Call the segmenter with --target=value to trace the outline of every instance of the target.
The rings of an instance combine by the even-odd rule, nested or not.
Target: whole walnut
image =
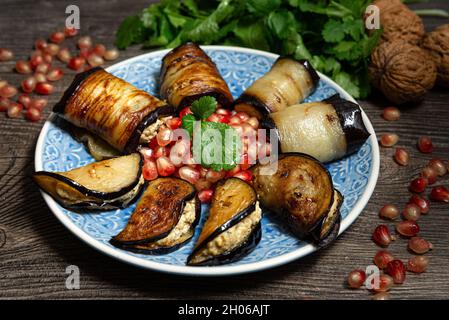
[[[436,67],[433,61],[425,51],[419,47],[403,41],[384,42],[374,50],[371,56],[371,64],[369,67],[369,72],[372,84],[381,91],[391,102],[399,104],[407,102],[415,102],[421,100],[429,89],[433,87],[435,83],[437,74]]]
[[[437,78],[437,83],[443,86],[449,87],[449,24],[440,26],[433,31],[425,35],[422,43],[422,47],[430,54],[436,64],[438,73]]]
[[[421,18],[412,11],[399,0],[376,0],[373,4],[379,7],[380,13],[380,23],[383,30],[381,37],[381,42],[401,40],[414,44],[419,44],[425,33],[424,25]]]

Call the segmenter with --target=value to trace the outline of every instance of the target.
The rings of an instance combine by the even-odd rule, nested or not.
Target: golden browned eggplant
[[[233,98],[227,85],[221,76],[215,64],[205,52],[196,44],[192,42],[188,42],[175,48],[163,57],[160,75],[161,82],[160,89],[160,94],[162,98],[167,100],[169,104],[179,109],[189,106],[192,102],[203,96],[212,96],[216,98],[218,103],[224,108],[230,108],[233,102]]]
[[[343,196],[334,188],[330,174],[327,170],[319,161],[308,155],[297,153],[280,154],[277,161],[266,165],[257,164],[251,169],[254,176],[254,186],[262,206],[279,215],[296,236],[302,239],[312,238],[317,244],[322,245],[330,243],[338,234],[340,215],[340,207],[343,201]]]
[[[319,77],[317,73],[307,60],[296,60],[291,58],[284,57],[277,59],[270,71],[257,80],[247,89],[243,93],[237,100],[235,104],[235,110],[245,112],[260,119],[265,115],[274,112],[280,111],[291,105],[301,102],[314,91],[319,81]]]
[[[270,114],[262,121],[262,127],[269,129],[275,129],[279,139],[279,145],[281,152],[297,152],[309,154],[322,162],[328,162],[339,159],[355,152],[359,149],[370,135],[364,124],[360,107],[356,104],[341,98],[337,94],[323,101],[301,104],[291,106],[281,111]]]
[[[33,180],[37,183],[40,188],[54,198],[58,203],[67,208],[77,210],[86,210],[90,209],[107,210],[126,207],[130,203],[139,195],[144,182],[141,170],[143,163],[143,159],[139,153],[135,153],[129,155],[93,163],[82,167],[65,172],[52,172],[42,171],[36,172],[33,176]]]
[[[78,74],[59,102],[55,107],[53,111],[59,114],[65,119],[76,126],[87,129],[104,140],[120,152],[130,153],[135,151],[139,144],[147,142],[156,135],[158,127],[162,124],[161,118],[172,115],[175,110],[164,102],[120,79],[107,72],[101,68],[97,67],[83,73]]]
[[[253,250],[259,242],[261,238],[261,211],[257,199],[256,191],[249,184],[238,178],[229,178],[218,183],[211,203],[209,216],[204,225],[193,251],[187,261],[187,265],[215,265],[233,262],[241,258]]]
[[[200,215],[200,202],[196,195],[194,186],[184,180],[177,178],[159,178],[150,182],[142,197],[139,201],[125,228],[116,236],[111,239],[111,244],[124,249],[136,252],[152,254],[161,254],[170,252],[178,248],[192,237]]]

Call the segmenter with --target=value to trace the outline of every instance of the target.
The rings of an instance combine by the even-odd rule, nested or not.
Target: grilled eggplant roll
[[[218,183],[211,203],[209,216],[204,225],[193,251],[187,261],[187,265],[216,265],[233,262],[241,258],[253,250],[259,242],[261,238],[261,210],[258,203],[256,192],[249,184],[238,178],[229,178]]]
[[[120,152],[131,153],[135,151],[140,144],[148,142],[156,135],[158,127],[162,124],[161,118],[172,115],[175,110],[162,101],[118,78],[98,67],[77,75],[72,83],[56,106],[53,111],[61,115],[64,119],[77,126],[88,130],[104,140]]]
[[[200,216],[200,203],[196,195],[194,186],[184,180],[177,178],[159,178],[150,182],[142,197],[139,201],[125,228],[116,236],[111,239],[111,244],[126,250],[142,253],[151,254],[163,254],[176,250],[185,243],[193,236],[195,228]]]
[[[297,152],[309,154],[322,162],[328,162],[339,159],[355,152],[359,149],[370,135],[364,124],[360,107],[356,104],[341,98],[337,94],[323,101],[301,104],[291,106],[282,111],[271,114],[262,121],[262,127],[269,129],[276,129],[280,145],[279,145],[281,152]]]
[[[196,44],[192,42],[188,42],[175,48],[163,57],[160,75],[161,82],[160,89],[160,96],[168,101],[169,104],[179,109],[189,106],[192,102],[203,96],[212,96],[216,98],[218,103],[224,108],[230,108],[233,102],[233,98],[227,85],[221,76],[215,64],[205,52]]]
[[[265,165],[257,164],[251,169],[254,176],[254,186],[262,206],[279,215],[295,235],[301,239],[313,239],[317,244],[322,245],[330,243],[338,234],[340,218],[340,207],[343,201],[343,196],[334,188],[330,174],[320,162],[308,155],[296,153],[280,154],[277,162]],[[267,166],[271,166],[271,175],[261,169],[270,170]]]
[[[319,81],[319,77],[317,73],[307,60],[296,60],[284,57],[278,59],[274,64],[268,73],[257,80],[247,89],[243,93],[237,100],[235,104],[235,110],[245,112],[260,119],[265,115],[274,112],[280,111],[291,105],[301,102],[314,91]]]
[[[41,189],[51,196],[64,207],[75,210],[86,210],[90,209],[99,210],[106,210],[124,208],[135,199],[139,195],[144,182],[141,169],[143,164],[143,159],[139,153],[134,153],[129,155],[93,163],[82,167],[65,172],[51,172],[41,171],[37,172],[33,175],[33,179]]]

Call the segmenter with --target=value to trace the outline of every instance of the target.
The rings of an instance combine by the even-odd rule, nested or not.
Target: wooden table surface
[[[90,247],[70,233],[53,215],[29,177],[34,169],[34,150],[43,122],[31,123],[21,119],[9,119],[0,113],[0,298],[160,298],[171,299],[182,298],[315,299],[367,299],[371,296],[367,290],[350,290],[345,287],[346,274],[354,268],[363,268],[371,263],[377,248],[370,239],[373,228],[379,223],[378,210],[384,204],[393,203],[403,207],[410,195],[407,189],[408,182],[417,174],[431,156],[418,153],[415,147],[418,136],[431,135],[436,147],[433,157],[449,158],[449,91],[435,88],[420,105],[403,109],[403,116],[399,122],[389,123],[380,118],[380,112],[387,104],[382,98],[374,97],[369,101],[360,101],[371,120],[378,135],[385,132],[396,132],[400,137],[400,145],[411,151],[411,165],[401,168],[392,161],[393,149],[381,149],[381,166],[379,179],[374,194],[358,219],[332,246],[302,259],[274,269],[257,273],[225,278],[192,278],[169,275],[136,268],[110,258]],[[117,0],[69,1],[2,0],[0,15],[0,47],[12,48],[18,60],[27,58],[35,38],[48,36],[51,32],[64,25],[66,5],[74,3],[81,8],[81,33],[91,35],[95,41],[111,46],[114,39],[113,32],[125,16],[136,12],[152,2],[148,0],[121,1]],[[449,205],[432,203],[431,212],[420,220],[423,236],[433,242],[435,249],[429,254],[430,264],[427,273],[419,275],[409,274],[405,283],[391,289],[392,299],[436,299],[449,298]],[[77,265],[80,270],[80,290],[67,290],[65,286],[66,275],[65,270],[68,265]],[[13,72],[14,61],[0,63],[0,78],[18,85],[22,76]],[[389,249],[396,256],[405,260],[410,256],[406,249],[406,241],[402,239],[395,242]],[[71,80],[70,75],[57,83],[57,92],[51,96],[49,105],[54,104]],[[428,7],[449,9],[449,3],[445,1],[432,1],[431,3],[414,5],[414,8]],[[136,46],[121,53],[120,61],[146,52]],[[449,21],[442,18],[424,18],[427,30]],[[447,175],[443,183],[449,185]],[[44,114],[49,115],[49,106]]]

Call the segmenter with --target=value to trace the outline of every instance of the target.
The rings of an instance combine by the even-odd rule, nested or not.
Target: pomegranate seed
[[[247,121],[248,124],[254,129],[258,129],[259,127],[259,120],[255,117],[250,117]]]
[[[91,54],[87,59],[88,64],[93,67],[100,66],[104,64],[104,59],[100,56],[95,54]]]
[[[81,48],[79,53],[79,57],[80,56],[86,59],[91,55],[91,52],[89,48]]]
[[[215,183],[220,180],[224,178],[226,174],[227,173],[223,170],[220,171],[208,170],[205,177],[206,179],[207,180],[212,183]]]
[[[71,58],[68,64],[68,68],[69,68],[76,71],[81,69],[84,65],[85,63],[85,59],[81,57],[77,56],[79,57],[75,57]]]
[[[149,161],[145,161],[142,171],[144,179],[150,181],[155,179],[158,177],[158,173],[157,166],[155,162],[151,160],[147,160]]]
[[[386,205],[380,209],[379,214],[380,217],[383,218],[387,219],[392,220],[396,219],[399,215],[399,211],[396,206],[389,204]]]
[[[4,87],[4,86],[8,85],[8,82],[5,80],[1,80],[0,78],[0,88]]]
[[[436,186],[431,190],[430,197],[433,201],[442,202],[449,202],[449,191],[446,187],[442,186]]]
[[[102,57],[106,51],[106,49],[104,45],[102,44],[97,44],[93,47],[92,52],[93,53],[98,56]]]
[[[35,108],[41,111],[44,109],[48,102],[48,100],[44,98],[35,98],[37,99],[32,99],[28,107],[31,108]]]
[[[215,114],[217,113],[212,113],[206,120],[209,122],[220,122],[220,118],[219,115]]]
[[[7,116],[10,118],[19,118],[23,109],[23,107],[22,105],[18,103],[12,102],[8,108],[7,112]]]
[[[145,161],[151,160],[153,157],[153,155],[154,151],[152,149],[148,148],[141,148],[139,151],[142,155],[143,156]]]
[[[44,52],[51,55],[52,56],[57,56],[57,53],[58,55],[60,49],[59,45],[53,43],[49,43],[47,47]]]
[[[430,207],[430,203],[427,199],[423,198],[418,195],[412,195],[410,199],[409,198],[409,203],[412,203],[418,206],[420,209],[421,214],[427,214],[429,211]]]
[[[362,270],[357,269],[350,272],[347,279],[348,284],[350,288],[357,289],[361,287],[364,283],[366,279],[366,275],[364,271]]]
[[[394,159],[399,165],[403,166],[407,166],[409,162],[409,154],[405,149],[401,148],[397,148],[395,152]]]
[[[399,136],[396,134],[383,134],[380,139],[380,142],[381,146],[386,147],[391,147],[395,145],[396,145],[399,140]]]
[[[50,41],[56,44],[58,44],[64,41],[65,39],[65,34],[62,32],[59,31],[52,33],[50,37]]]
[[[190,183],[195,184],[200,178],[200,172],[188,166],[183,166],[178,171],[181,178],[189,182]]]
[[[156,160],[157,168],[159,175],[164,176],[169,176],[175,172],[176,168],[166,156],[161,156]]]
[[[45,83],[37,83],[36,85],[35,92],[42,95],[48,95],[52,94],[54,90],[54,86],[52,84],[43,82]]]
[[[431,159],[428,164],[428,166],[432,168],[436,171],[439,176],[444,176],[447,172],[447,168],[442,160],[438,159]]]
[[[402,221],[396,224],[396,231],[401,235],[407,237],[413,237],[417,235],[419,233],[420,229],[418,224],[414,221],[406,220],[407,221]]]
[[[422,193],[426,188],[428,184],[427,178],[419,177],[411,181],[409,188],[410,191],[416,193]]]
[[[37,50],[39,50],[44,51],[48,46],[48,44],[46,40],[42,39],[38,39],[36,40],[34,45]]]
[[[172,130],[166,127],[161,127],[163,128],[160,128],[156,136],[157,140],[159,146],[163,146],[164,147],[168,145],[172,140]]]
[[[382,250],[380,251],[378,251],[374,257],[373,261],[378,268],[379,266],[379,269],[385,269],[390,261],[394,260],[394,258],[388,251]]]
[[[37,65],[35,69],[35,72],[38,73],[47,74],[50,69],[51,65],[46,63],[42,63],[38,65]]]
[[[7,98],[11,98],[15,96],[18,92],[18,90],[14,87],[8,84],[9,85],[4,86],[0,88],[0,97]]]
[[[408,247],[412,252],[419,254],[423,254],[433,249],[433,244],[421,237],[413,237],[409,240]]]
[[[44,59],[42,55],[33,55],[29,61],[29,64],[31,68],[31,69],[36,70],[36,69],[39,65],[44,63]]]
[[[0,97],[0,112],[4,112],[8,110],[8,106],[9,107],[11,102],[8,98]]]
[[[181,119],[186,115],[190,114],[194,114],[193,113],[190,108],[191,107],[186,107],[184,108],[180,111],[179,116]]]
[[[412,272],[415,273],[422,273],[426,271],[428,264],[429,260],[427,257],[423,256],[416,256],[408,260],[407,266],[407,270]]]
[[[421,211],[420,207],[415,204],[411,203],[412,204],[407,204],[402,214],[405,220],[418,221],[421,216]]]
[[[391,234],[389,228],[385,225],[380,225],[375,228],[375,229],[372,235],[372,238],[374,242],[380,246],[386,247],[387,246],[391,243],[391,241],[395,240],[393,236]]]
[[[232,177],[236,174],[241,171],[240,165],[236,165],[234,168],[226,172],[226,177]]]
[[[241,118],[239,119],[243,122],[245,122],[249,119],[249,115],[244,112],[238,112],[234,115],[239,118]]]
[[[386,274],[382,274],[379,278],[379,287],[377,288],[373,288],[373,291],[378,293],[381,292],[386,292],[390,290],[393,287],[394,283],[394,279],[390,276]],[[372,284],[374,284],[374,279],[371,281],[373,281]]]
[[[26,109],[28,108],[30,104],[32,99],[30,98],[28,94],[24,93],[18,96],[18,102],[23,105]]]
[[[111,61],[112,60],[116,60],[119,56],[119,51],[116,49],[111,49],[106,51],[105,50],[104,56],[103,54],[104,59]]]
[[[203,190],[198,193],[198,197],[201,203],[209,203],[211,201],[213,194],[213,190],[209,189],[204,189],[206,190]]]
[[[61,79],[62,78],[64,74],[62,70],[63,69],[57,68],[53,68],[55,69],[52,69],[47,73],[46,78],[49,81],[57,81]]]
[[[37,122],[41,120],[42,116],[42,114],[40,110],[35,108],[28,108],[25,115],[26,119],[32,122]]]
[[[226,109],[220,108],[219,107],[216,111],[217,114],[220,115],[230,117],[231,115],[231,111]]]
[[[4,48],[0,48],[0,61],[7,61],[12,59],[13,57],[13,52],[11,50]]]
[[[433,144],[431,138],[426,136],[423,136],[418,139],[417,147],[420,152],[423,153],[431,153],[433,150]]]
[[[401,114],[399,109],[395,107],[388,107],[383,110],[382,116],[385,120],[390,121],[396,121],[400,119]]]
[[[29,93],[33,92],[36,86],[36,79],[32,76],[25,79],[21,82],[21,87],[24,92]]]
[[[44,53],[42,56],[44,62],[51,65],[52,61],[53,61],[53,57],[49,54],[48,53]]]
[[[406,273],[406,269],[402,261],[400,260],[393,260],[388,263],[386,269],[386,273],[392,277],[395,284],[401,284],[405,281]]]
[[[170,129],[175,130],[181,127],[182,123],[182,122],[181,118],[177,117],[173,117],[175,118],[168,119],[166,122],[166,124]]]
[[[167,157],[169,154],[168,148],[161,146],[157,146],[154,150],[154,157],[156,158],[163,157]]]
[[[27,74],[32,73],[32,70],[29,63],[28,62],[23,60],[18,60],[15,66],[15,70],[19,73],[23,74]]]
[[[66,27],[64,31],[64,35],[67,37],[73,37],[77,35],[78,34],[78,30],[74,28],[72,28]]]
[[[371,297],[371,300],[389,300],[390,298],[390,294],[387,292],[381,292],[377,293]]]
[[[47,82],[47,78],[45,74],[41,73],[36,73],[35,72],[34,77],[37,83]]]
[[[251,172],[247,170],[246,170],[238,172],[233,176],[236,178],[238,178],[248,182],[249,181],[251,181],[253,176]]]
[[[203,178],[201,178],[195,183],[195,187],[198,192],[206,189],[210,189],[212,185],[212,183]]]
[[[428,184],[432,184],[436,182],[437,180],[438,175],[436,171],[436,170],[431,167],[425,167],[421,172],[421,177],[422,177],[428,180]]]
[[[68,64],[71,58],[71,56],[70,52],[68,48],[63,48],[58,52],[57,57],[61,62]]]
[[[90,36],[82,36],[84,37],[80,37],[77,43],[79,48],[81,49],[86,48],[88,49],[92,47],[92,40]]]
[[[239,117],[234,115],[235,116],[231,116],[229,120],[229,124],[232,125],[239,125],[243,122],[242,121]]]

